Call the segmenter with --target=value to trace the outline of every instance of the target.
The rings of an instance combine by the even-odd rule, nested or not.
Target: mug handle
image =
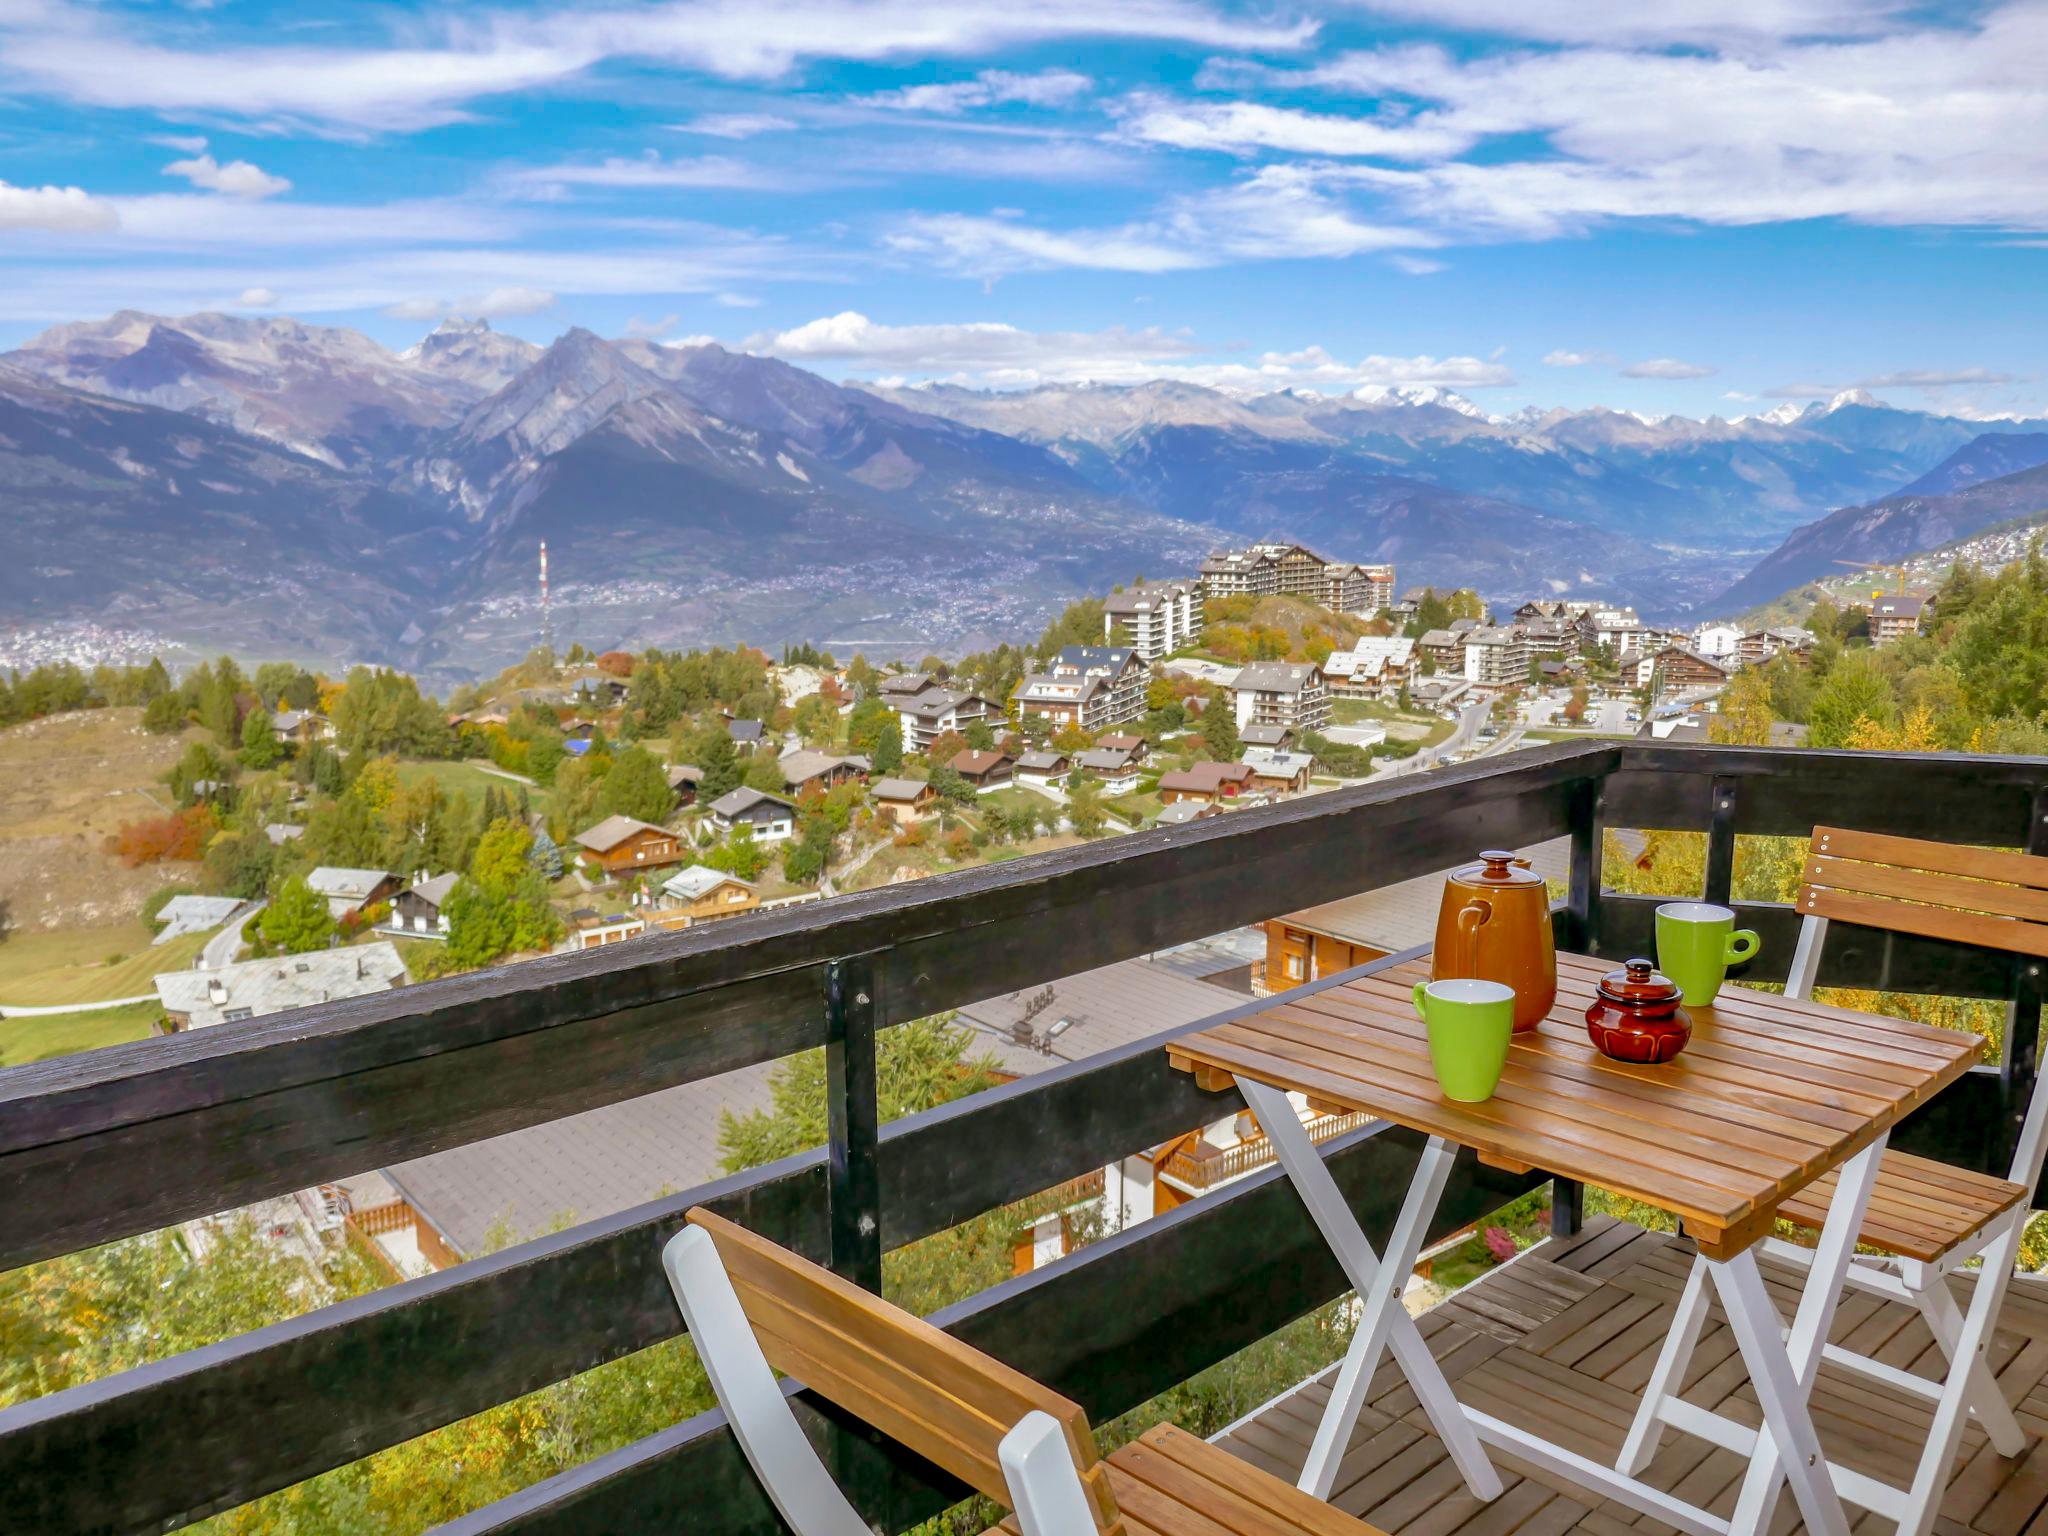
[[[1760,942],[1757,933],[1752,930],[1734,930],[1728,937],[1725,955],[1728,964],[1738,964],[1752,959],[1759,952]]]
[[[1427,1022],[1427,1014],[1425,1004],[1425,999],[1428,982],[1417,982],[1413,989],[1413,1005],[1418,1017]]]

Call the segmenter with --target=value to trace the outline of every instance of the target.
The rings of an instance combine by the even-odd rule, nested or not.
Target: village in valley
[[[31,874],[0,893],[0,1063],[229,1023],[545,954],[612,946],[1092,840],[1175,829],[1290,797],[1587,735],[1704,739],[1732,678],[1801,666],[1816,640],[1801,627],[1663,629],[1621,606],[1537,597],[1499,614],[1470,591],[1397,590],[1393,566],[1334,562],[1299,544],[1265,543],[1214,554],[1186,578],[1138,580],[1068,607],[1033,645],[883,667],[803,646],[675,652],[539,646],[519,665],[437,702],[406,674],[360,667],[333,678],[291,664],[214,660],[174,678],[159,660],[85,668],[68,659],[16,674],[0,750],[18,758],[17,807],[4,831]],[[537,1128],[303,1192],[260,1214],[312,1254],[345,1227],[395,1275],[419,1273],[479,1251],[492,1230],[531,1231],[569,1209],[592,1215],[719,1172],[728,1117],[766,1104],[769,1070],[760,1067],[592,1113],[573,1157]],[[1215,988],[1258,995],[1423,940],[1432,899],[1409,883],[965,1009],[957,1020],[1015,1076],[1214,1010]],[[1251,1168],[1224,1126],[1114,1176],[1119,1209],[1156,1210]],[[1873,644],[1916,630],[1919,600],[1895,600],[1868,615]],[[1059,1223],[1019,1237],[1019,1255],[1062,1251]]]

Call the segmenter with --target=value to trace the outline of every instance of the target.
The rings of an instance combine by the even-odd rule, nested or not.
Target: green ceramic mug
[[[1712,1003],[1722,986],[1728,966],[1754,958],[1760,946],[1755,931],[1734,929],[1735,914],[1729,908],[1705,902],[1679,902],[1660,905],[1655,914],[1658,969],[1680,985],[1684,1005],[1700,1006]]]
[[[1458,978],[1417,983],[1413,992],[1415,1009],[1426,1025],[1431,1058],[1439,1084],[1447,1098],[1461,1102],[1481,1102],[1491,1097],[1502,1074],[1512,1033],[1515,992],[1508,986],[1492,981]]]

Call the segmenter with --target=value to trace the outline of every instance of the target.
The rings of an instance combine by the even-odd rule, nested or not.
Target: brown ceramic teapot
[[[1547,885],[1525,860],[1510,852],[1492,850],[1481,853],[1479,862],[1456,869],[1448,877],[1437,926],[1432,961],[1432,979],[1477,978],[1503,983],[1515,990],[1514,1030],[1532,1029],[1550,1010],[1556,995],[1556,961]]]

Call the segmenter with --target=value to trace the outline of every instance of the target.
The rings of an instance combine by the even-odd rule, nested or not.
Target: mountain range
[[[2007,494],[1989,488],[2048,460],[2044,423],[1978,422],[1891,408],[1861,395],[1731,421],[1535,409],[1499,418],[1442,389],[1238,395],[1180,382],[994,390],[840,385],[769,356],[568,331],[546,347],[454,320],[399,353],[347,329],[211,313],[174,319],[127,312],[50,329],[0,360],[0,498],[17,558],[0,570],[0,620],[115,619],[202,648],[334,662],[371,659],[451,678],[517,658],[539,634],[534,556],[549,543],[558,637],[626,644],[807,641],[914,655],[1020,638],[1069,598],[1136,575],[1190,571],[1208,549],[1257,537],[1294,537],[1336,558],[1397,562],[1402,584],[1474,585],[1491,598],[1598,591],[1669,617],[1876,547],[1902,515],[1833,521],[1904,497],[1919,506],[1967,498],[1951,532]]]

